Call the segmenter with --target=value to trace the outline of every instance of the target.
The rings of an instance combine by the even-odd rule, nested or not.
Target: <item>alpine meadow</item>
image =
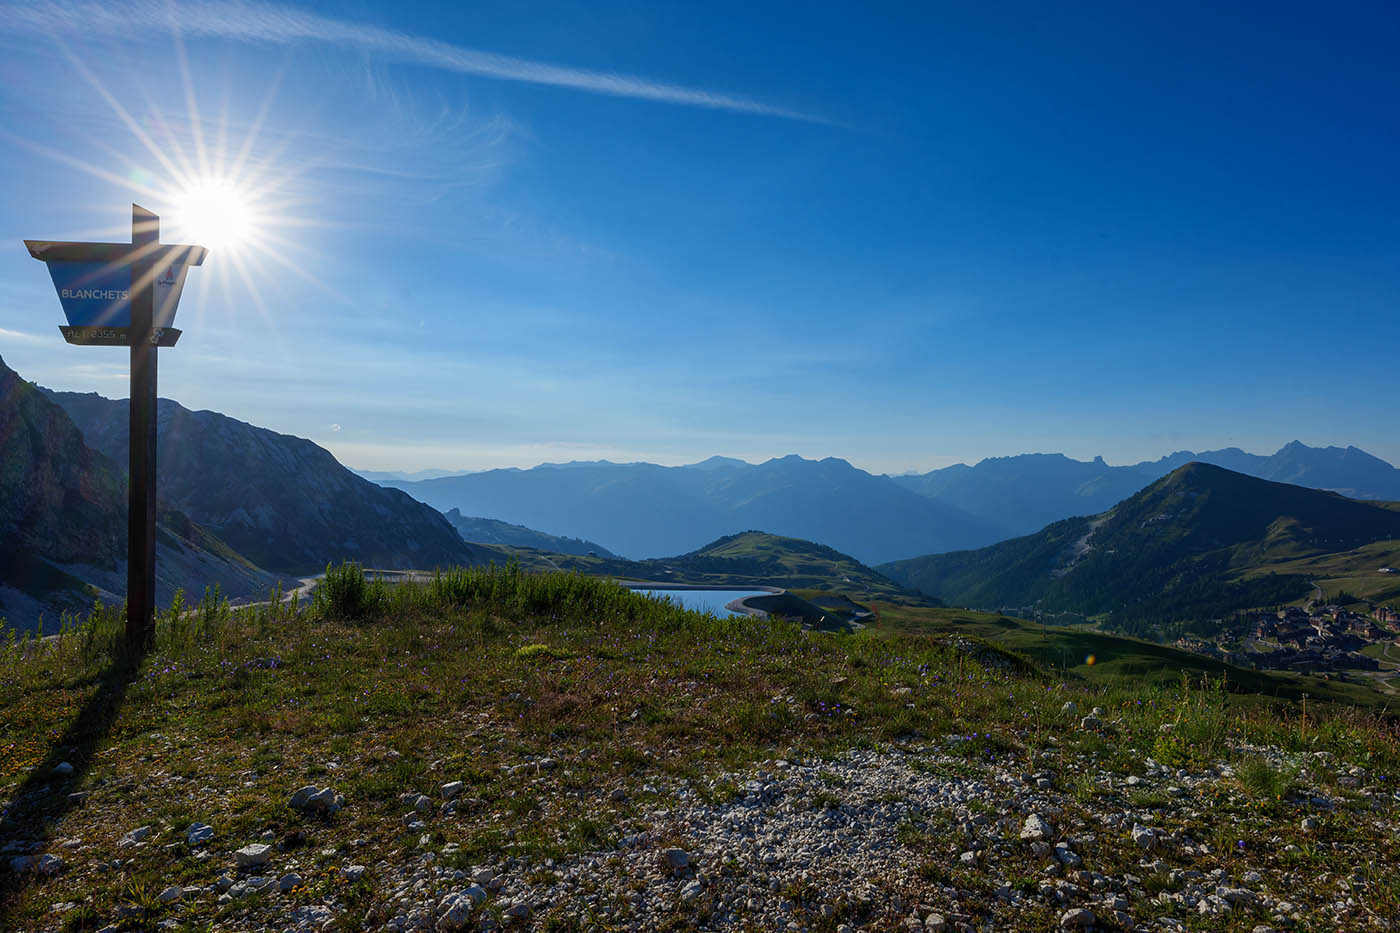
[[[1395,930],[1400,907],[1400,284],[1400,128],[1399,10],[1380,5],[948,4],[410,3],[306,4],[304,0],[0,0],[0,593],[0,933],[620,931],[1319,933]]]

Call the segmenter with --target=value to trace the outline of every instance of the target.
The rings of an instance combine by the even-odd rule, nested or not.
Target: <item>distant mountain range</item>
[[[1083,462],[1058,454],[1032,454],[986,459],[973,466],[960,464],[927,473],[890,477],[894,482],[1003,527],[1015,535],[1027,534],[1065,517],[1099,513],[1188,462],[1203,462],[1262,479],[1334,491],[1355,499],[1400,500],[1400,469],[1355,447],[1313,448],[1294,440],[1270,456],[1250,454],[1236,448],[1202,452],[1179,451],[1159,459],[1126,466],[1109,466],[1100,458]]]
[[[383,471],[351,469],[356,475],[375,483],[381,483],[385,481],[415,481],[439,478],[447,476],[463,475],[472,471],[435,469],[427,469],[413,472],[391,471]]]
[[[371,483],[345,468],[326,450],[307,440],[256,427],[211,411],[192,411],[167,398],[158,400],[158,482],[161,502],[186,513],[257,565],[279,573],[300,575],[323,570],[329,561],[352,560],[380,568],[430,568],[474,563],[473,552],[442,515],[400,492]],[[87,444],[123,466],[127,463],[128,403],[98,395],[47,391],[47,396],[62,407],[82,431]]]
[[[932,555],[885,564],[876,569],[897,582],[952,605],[976,608],[1032,608],[1097,616],[1113,628],[1144,632],[1161,623],[1224,616],[1239,609],[1277,604],[1297,599],[1312,591],[1308,575],[1255,571],[1302,557],[1345,552],[1381,541],[1400,538],[1400,505],[1354,500],[1333,493],[1264,480],[1196,461],[1181,467],[1102,514],[1056,521],[1038,532],[977,550]]]
[[[123,476],[108,457],[88,447],[74,422],[38,388],[20,377],[0,360],[0,535],[0,618],[18,629],[55,631],[63,612],[86,612],[97,598],[116,602],[126,586],[126,484]],[[259,569],[183,513],[163,502],[158,514],[157,567],[157,600],[167,604],[177,588],[197,599],[206,586],[218,585],[229,597],[264,597],[276,582],[276,577]]]
[[[780,535],[825,542],[867,563],[922,553],[980,546],[1008,536],[1004,527],[861,470],[836,457],[817,461],[790,456],[755,465],[719,458],[688,466],[667,467],[650,464],[577,463],[539,466],[529,470],[506,469],[414,482],[390,481],[385,483],[443,511],[456,508],[463,514],[485,516],[563,536],[585,538],[603,543],[610,551],[633,558],[687,553],[719,537],[758,527]]]
[[[1400,499],[1400,470],[1354,447],[1311,448],[1295,440],[1270,456],[1253,455],[1234,448],[1197,454],[1184,452],[1130,466],[1110,466],[1101,459],[1078,461],[1060,454],[1027,454],[903,476],[875,476],[834,457],[814,462],[793,455],[756,464],[721,456],[680,467],[602,461],[544,464],[527,470],[503,469],[417,481],[383,481],[437,508],[528,526],[551,534],[603,542],[612,552],[634,558],[687,552],[716,537],[754,527],[832,545],[870,564],[918,554],[972,548],[1031,533],[1063,518],[1101,513],[1187,462],[1205,462],[1266,479],[1337,491],[1353,498]]]

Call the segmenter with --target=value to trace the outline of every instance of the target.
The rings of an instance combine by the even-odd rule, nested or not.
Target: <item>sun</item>
[[[228,180],[220,178],[200,178],[187,183],[174,201],[171,221],[184,241],[204,246],[213,251],[236,251],[251,244],[257,226],[255,210],[250,196]]]

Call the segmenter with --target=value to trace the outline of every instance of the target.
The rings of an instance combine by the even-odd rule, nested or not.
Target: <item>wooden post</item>
[[[67,343],[90,346],[130,346],[128,570],[126,636],[129,646],[141,652],[154,643],[157,438],[157,346],[174,346],[181,332],[171,326],[186,266],[202,265],[207,251],[201,246],[160,243],[158,216],[133,203],[130,244],[25,240],[30,256],[47,264],[70,324],[59,327]],[[154,320],[157,275],[168,269],[175,275],[163,284],[171,290],[163,299],[161,328],[157,333]],[[129,303],[130,327],[106,320],[117,290]],[[91,282],[91,265],[98,264],[108,279],[94,289]],[[122,276],[119,280],[109,280],[114,271]]]
[[[157,438],[157,349],[151,340],[154,304],[153,297],[159,239],[159,221],[155,214],[132,204],[131,330],[130,355],[128,568],[126,637],[129,647],[142,651],[154,643]]]

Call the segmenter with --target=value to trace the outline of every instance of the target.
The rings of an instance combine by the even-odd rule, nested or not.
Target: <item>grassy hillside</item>
[[[1321,589],[1324,600],[1331,601],[1344,595],[1400,609],[1400,573],[1382,573],[1383,567],[1400,572],[1400,539],[1370,544],[1353,550],[1262,564],[1245,572],[1246,577],[1274,574],[1304,576]]]
[[[1305,568],[1286,566],[1292,560],[1346,552],[1400,536],[1400,512],[1383,504],[1350,500],[1335,494],[1261,480],[1200,463],[1186,465],[1102,515],[1056,522],[1038,533],[975,551],[936,555],[881,566],[890,578],[952,604],[982,608],[1023,607],[1083,613],[1125,631],[1145,632],[1168,622],[1209,620],[1241,609],[1291,602],[1312,591]]]
[[[769,585],[790,589],[845,595],[858,602],[879,598],[898,603],[929,605],[930,599],[904,588],[847,555],[820,544],[756,531],[750,531],[721,538],[696,551],[675,557],[640,561],[562,555],[529,550],[497,549],[517,557],[525,569],[557,569],[628,580],[731,586]]]
[[[1245,694],[1297,700],[1304,697],[1366,707],[1384,707],[1387,701],[1365,678],[1352,681],[1248,669],[1158,643],[1081,628],[1044,625],[998,614],[956,609],[909,607],[874,603],[878,615],[873,630],[884,635],[939,634],[972,636],[1025,658],[1057,676],[1102,687],[1167,689],[1181,682],[1183,674],[1192,679],[1223,678],[1232,690]]]
[[[1249,703],[1200,685],[1063,678],[1033,662],[1007,663],[966,634],[923,633],[930,618],[887,604],[883,632],[829,636],[747,619],[717,620],[642,599],[600,579],[467,570],[395,587],[367,582],[353,570],[332,573],[313,605],[271,605],[234,614],[214,603],[160,619],[155,653],[137,660],[112,653],[121,619],[99,616],[83,631],[0,649],[0,829],[25,869],[0,873],[0,928],[34,930],[150,929],[167,919],[182,928],[380,928],[397,916],[444,920],[451,900],[481,878],[469,919],[536,929],[770,927],[780,918],[815,930],[902,928],[913,906],[1004,930],[1050,930],[1066,908],[1118,897],[1126,918],[1178,917],[1194,929],[1237,930],[1270,920],[1282,891],[1305,929],[1362,928],[1400,907],[1393,825],[1400,749],[1392,723],[1327,704]],[[1254,905],[1212,917],[1155,895],[1182,889],[1181,869],[1236,878],[1258,870]],[[1085,870],[1042,882],[1047,857],[1016,837],[1029,806],[1053,819],[1052,838],[1080,851]],[[1124,810],[1161,831],[1160,867],[1145,869]],[[288,805],[303,785],[333,789],[344,805],[320,814]],[[783,826],[804,826],[840,859],[785,846]],[[237,870],[235,852],[263,839],[265,866]],[[703,841],[728,826],[753,827],[749,844]],[[1104,709],[1099,727],[1082,727],[1065,702]],[[817,870],[854,872],[831,884],[801,882]],[[1337,877],[1349,878],[1346,914],[1335,908]],[[1170,795],[1144,759],[1165,763]],[[210,839],[189,842],[195,823],[209,827]],[[844,849],[865,838],[878,848]]]

